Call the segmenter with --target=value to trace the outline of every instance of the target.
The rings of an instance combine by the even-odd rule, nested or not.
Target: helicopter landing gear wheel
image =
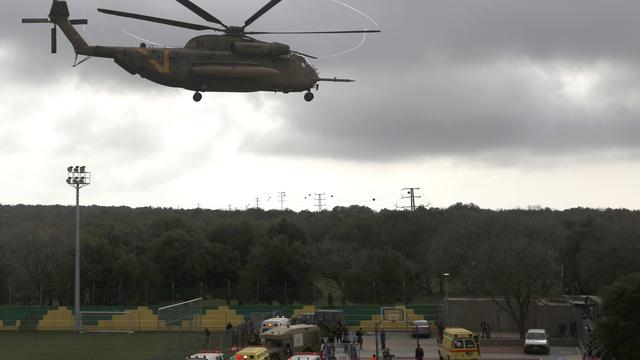
[[[310,102],[314,99],[314,95],[313,93],[309,91],[310,92],[305,93],[304,97],[305,101]]]
[[[193,100],[196,102],[200,102],[202,99],[202,94],[198,92],[196,92],[193,96]]]

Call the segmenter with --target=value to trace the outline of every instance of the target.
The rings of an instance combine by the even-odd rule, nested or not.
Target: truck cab
[[[277,317],[273,318],[270,318],[263,321],[261,327],[261,333],[274,329],[287,326],[291,323],[290,319],[283,317]]]

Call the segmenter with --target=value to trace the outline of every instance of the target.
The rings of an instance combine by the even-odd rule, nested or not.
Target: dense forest
[[[559,296],[565,293],[597,293],[620,277],[640,270],[640,212],[625,210],[572,209],[563,211],[539,209],[493,211],[481,209],[473,204],[456,204],[446,209],[419,208],[414,211],[374,211],[365,207],[340,207],[320,212],[265,211],[258,209],[244,211],[192,210],[90,206],[81,208],[81,263],[83,303],[94,305],[129,303],[158,303],[196,294],[246,303],[309,302],[325,299],[329,290],[337,303],[373,303],[416,302],[430,294],[443,292],[442,273],[450,273],[449,287],[460,295],[509,296],[520,302],[539,296]],[[74,206],[0,206],[0,304],[69,304],[73,298]]]

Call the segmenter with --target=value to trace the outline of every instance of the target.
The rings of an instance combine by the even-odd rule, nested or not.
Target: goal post
[[[129,311],[81,311],[81,315],[80,332],[91,333],[134,333],[133,314]]]
[[[381,307],[381,321],[401,322],[406,320],[405,309],[400,307]]]
[[[202,298],[198,298],[187,301],[158,308],[157,319],[157,359],[174,359],[183,358],[203,346],[204,341],[202,323]]]

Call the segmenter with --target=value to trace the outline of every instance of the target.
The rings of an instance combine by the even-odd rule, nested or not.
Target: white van
[[[269,330],[276,328],[285,327],[289,325],[290,325],[290,319],[283,317],[277,317],[273,318],[267,319],[262,322],[261,330],[261,334]]]

